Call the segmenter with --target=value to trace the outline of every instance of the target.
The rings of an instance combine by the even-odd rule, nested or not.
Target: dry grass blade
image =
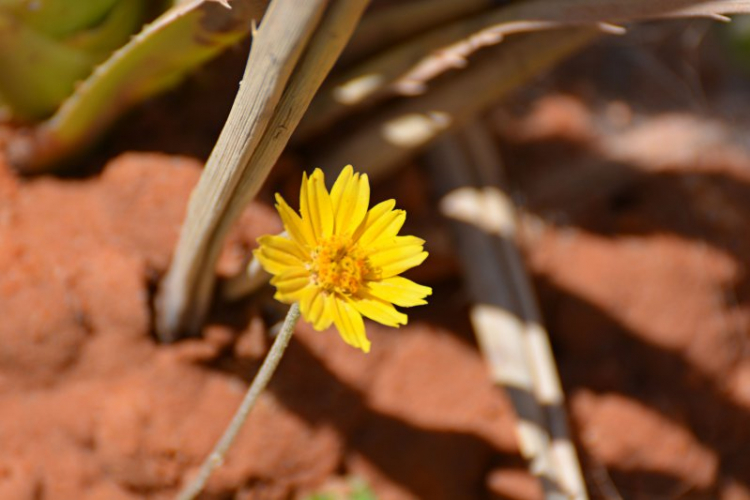
[[[222,221],[223,229],[227,231],[232,222],[255,196],[259,190],[267,175],[259,172],[267,172],[277,160],[306,111],[311,101],[351,36],[369,1],[370,0],[334,0],[328,10],[297,69],[292,77],[272,118],[265,136],[258,146],[250,163],[257,168],[244,170],[238,189],[238,195],[231,200],[229,210],[229,217]]]
[[[207,163],[198,185],[191,196],[187,214],[173,261],[160,290],[157,329],[163,342],[174,340],[180,331],[196,331],[207,309],[207,299],[197,306],[197,294],[206,272],[213,273],[211,258],[217,251],[214,247],[220,244],[213,239],[216,228],[225,215],[231,197],[235,196],[242,171],[249,168],[250,158],[267,127],[289,79],[328,2],[321,0],[299,3],[292,0],[276,0],[271,3],[253,43],[241,86],[225,126]]]
[[[466,58],[480,48],[497,43],[509,34],[578,26],[596,26],[604,31],[622,33],[623,29],[615,24],[647,19],[700,16],[724,20],[726,14],[750,12],[750,1],[647,0],[531,0],[499,8],[438,28],[371,59],[354,68],[324,87],[312,105],[308,117],[300,127],[299,136],[304,139],[351,112],[352,108],[394,94],[418,94],[425,90],[427,82],[450,69],[466,66]]]
[[[517,435],[522,453],[528,459],[530,471],[539,477],[547,498],[586,499],[587,494],[577,457],[569,435],[563,395],[546,333],[542,325],[529,280],[515,242],[515,213],[512,202],[498,181],[501,166],[490,137],[486,130],[475,122],[468,127],[435,143],[425,154],[439,191],[445,193],[441,205],[442,213],[448,217],[473,301],[470,315],[478,340],[495,382],[504,387],[512,401],[518,417]]]
[[[312,158],[312,164],[331,168],[350,163],[375,178],[384,175],[401,161],[414,154],[442,133],[466,123],[481,111],[524,83],[593,40],[599,32],[589,29],[577,29],[525,35],[493,48],[473,62],[471,66],[434,86],[426,94],[405,100],[382,112],[376,114],[342,137],[333,145]]]
[[[163,339],[170,340],[180,331],[194,332],[200,327],[213,291],[215,280],[214,269],[225,235],[243,208],[257,193],[319,87],[351,36],[369,0],[337,0],[330,2],[278,1],[271,3],[284,13],[273,19],[279,24],[270,24],[268,12],[254,45],[261,41],[261,34],[266,28],[269,32],[261,57],[269,58],[268,65],[277,70],[283,65],[285,73],[295,71],[283,81],[274,79],[256,67],[245,78],[236,102],[258,100],[258,95],[252,93],[260,87],[266,90],[265,99],[273,99],[275,106],[264,106],[263,111],[245,115],[245,107],[236,104],[206,168],[212,166],[214,170],[203,175],[196,191],[192,196],[188,215],[175,259],[162,291],[159,328]],[[279,36],[288,49],[288,55],[292,56],[294,42],[298,50],[306,46],[304,55],[283,60],[270,53],[281,43]],[[288,29],[296,25],[294,33],[301,35],[299,40],[288,42]],[[330,4],[318,26],[314,26],[325,4]],[[308,16],[302,16],[304,4]],[[248,134],[248,130],[256,130],[255,135]]]
[[[338,55],[350,37],[369,0],[336,0],[330,8],[311,42],[307,52],[289,83],[288,87],[269,126],[267,136],[259,145],[251,161],[257,168],[247,170],[243,175],[238,190],[238,195],[232,199],[226,217],[217,230],[217,234],[224,235],[246,205],[257,193],[267,174],[259,175],[259,172],[268,172],[280,155],[319,87],[336,60]],[[241,278],[227,282],[227,288],[221,291],[229,298],[235,298],[256,289],[268,280],[268,275],[257,262],[251,261],[243,274],[248,280]]]

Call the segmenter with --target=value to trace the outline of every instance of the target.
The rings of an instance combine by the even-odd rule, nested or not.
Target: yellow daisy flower
[[[274,298],[285,303],[299,302],[301,314],[318,332],[334,324],[345,342],[366,352],[370,350],[370,341],[366,338],[363,316],[386,325],[396,327],[407,324],[407,317],[393,306],[408,307],[425,304],[424,298],[431,294],[431,288],[417,284],[398,275],[406,270],[421,264],[428,255],[423,249],[424,241],[414,236],[397,236],[405,220],[404,210],[394,210],[395,200],[385,201],[368,210],[370,189],[367,175],[354,174],[352,167],[347,165],[342,171],[329,194],[325,186],[324,175],[319,168],[309,177],[304,173],[300,198],[300,217],[277,193],[277,207],[286,230],[286,235],[264,236],[258,239],[259,246],[253,253],[265,269],[274,276],[270,282],[278,289]]]

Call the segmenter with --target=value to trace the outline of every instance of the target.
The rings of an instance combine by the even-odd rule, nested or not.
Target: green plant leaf
[[[16,118],[24,120],[37,120],[52,114],[73,91],[76,83],[87,77],[96,65],[125,43],[143,22],[146,0],[122,0],[105,12],[97,11],[95,17],[89,16],[84,20],[98,23],[82,29],[65,38],[60,38],[61,31],[46,32],[43,23],[33,22],[44,15],[54,19],[58,14],[62,25],[66,23],[65,13],[79,6],[77,27],[83,22],[84,6],[98,5],[97,2],[66,2],[67,8],[64,13],[59,2],[40,2],[37,8],[31,9],[32,2],[23,2],[15,6],[0,5],[0,66],[3,70],[0,74],[0,92]]]
[[[349,500],[378,500],[378,499],[374,492],[370,487],[365,481],[358,479],[352,480],[352,490],[349,496]]]
[[[10,158],[20,170],[37,172],[50,169],[61,160],[91,143],[111,122],[132,105],[179,83],[188,73],[240,40],[249,33],[252,19],[259,19],[267,2],[262,0],[235,2],[230,10],[218,0],[195,0],[191,2],[178,4],[147,26],[101,65],[83,82],[50,119],[36,127],[25,137],[16,141],[10,152]]]
[[[0,10],[5,10],[7,14],[11,14],[20,22],[37,31],[53,38],[62,39],[83,29],[91,27],[97,24],[106,16],[108,12],[118,4],[118,0],[82,0],[77,1],[65,0],[0,0]]]
[[[105,18],[97,25],[75,33],[64,40],[67,46],[82,50],[90,54],[99,62],[105,59],[116,49],[124,45],[143,23],[146,7],[144,0],[120,0],[107,14]]]
[[[91,55],[82,50],[70,47],[34,30],[5,13],[0,11],[0,88],[0,93],[17,116],[27,119],[37,118],[51,112],[73,91],[74,83],[87,75],[95,63]]]

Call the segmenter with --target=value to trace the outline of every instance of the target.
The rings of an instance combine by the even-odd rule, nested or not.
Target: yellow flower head
[[[393,306],[408,307],[425,304],[424,298],[431,294],[431,289],[399,276],[403,272],[422,263],[428,255],[423,249],[424,240],[411,236],[397,236],[405,220],[404,210],[394,210],[395,200],[385,201],[368,210],[370,189],[367,175],[354,174],[351,165],[342,170],[329,195],[325,185],[323,172],[317,168],[309,178],[303,173],[300,201],[300,216],[277,194],[277,207],[288,236],[262,236],[258,241],[261,246],[253,253],[266,270],[274,276],[271,282],[277,290],[274,298],[285,303],[299,302],[302,315],[317,330],[323,330],[334,324],[345,342],[366,352],[371,348],[366,335],[362,315],[386,325],[396,327],[407,324],[407,317]]]

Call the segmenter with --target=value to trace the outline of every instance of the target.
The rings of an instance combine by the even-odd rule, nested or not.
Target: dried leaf
[[[579,26],[593,26],[605,32],[621,33],[625,30],[617,24],[649,19],[684,17],[706,17],[725,20],[725,14],[750,12],[750,0],[530,0],[515,3],[438,28],[371,59],[350,70],[324,87],[314,101],[308,114],[301,124],[297,134],[300,139],[305,139],[351,112],[353,108],[373,103],[392,94],[413,95],[424,92],[429,81],[448,70],[465,66],[467,57],[483,47],[497,43],[510,34]]]
[[[401,101],[372,115],[348,131],[327,148],[323,148],[312,159],[311,164],[334,167],[346,163],[357,165],[358,170],[368,173],[373,178],[385,175],[400,162],[415,154],[446,131],[459,127],[508,93],[585,45],[599,34],[593,29],[580,28],[522,35],[492,49],[479,57],[468,68],[437,83],[425,94]]]

